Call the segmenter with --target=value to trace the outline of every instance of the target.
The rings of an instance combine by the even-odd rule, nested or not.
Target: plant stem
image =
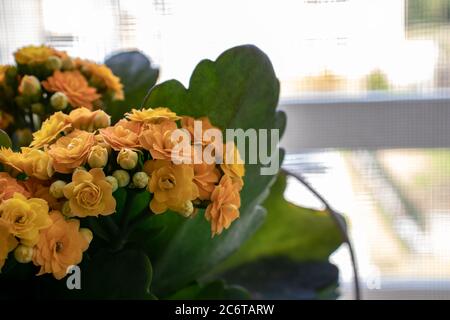
[[[285,169],[280,169],[284,173],[295,178],[302,184],[315,196],[322,202],[325,207],[326,211],[329,213],[339,230],[340,231],[343,242],[347,244],[350,253],[350,257],[353,269],[354,280],[355,300],[361,300],[361,295],[359,283],[359,275],[357,263],[356,255],[354,251],[352,243],[348,235],[347,229],[345,223],[340,214],[335,211],[324,197],[309,184],[304,177],[300,174],[293,173]]]

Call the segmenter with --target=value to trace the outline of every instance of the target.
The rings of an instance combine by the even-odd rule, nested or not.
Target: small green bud
[[[113,176],[108,176],[105,178],[107,182],[111,184],[112,188],[112,192],[115,192],[118,188],[118,183],[117,179]]]
[[[63,64],[60,58],[56,56],[50,56],[45,63],[46,68],[52,71],[60,70],[62,68],[62,64]]]
[[[61,110],[65,109],[68,105],[68,101],[67,97],[64,93],[60,92],[56,92],[51,96],[50,101],[51,106],[56,110]]]
[[[140,171],[142,172],[137,172],[133,175],[132,182],[133,180],[133,185],[137,188],[143,188],[147,187],[149,179],[148,175],[144,172]]]
[[[118,185],[120,187],[124,187],[128,185],[130,181],[130,176],[128,172],[124,170],[117,170],[113,172],[113,177],[117,179]]]

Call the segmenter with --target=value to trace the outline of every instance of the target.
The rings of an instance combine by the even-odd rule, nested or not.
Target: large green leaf
[[[189,88],[174,80],[162,83],[152,88],[146,107],[166,106],[181,115],[200,116],[208,116],[213,124],[223,129],[232,128],[280,129],[280,138],[285,128],[286,119],[284,113],[276,111],[279,93],[279,84],[269,59],[264,53],[254,46],[239,46],[226,51],[215,61],[205,60],[199,63],[191,76]],[[266,211],[259,205],[268,194],[268,186],[273,182],[274,176],[262,176],[260,172],[261,164],[246,165],[245,185],[241,195],[241,218],[234,222],[229,229],[211,240],[209,223],[205,220],[202,212],[192,219],[186,220],[171,213],[162,214],[151,219],[154,225],[164,225],[165,229],[154,242],[154,250],[149,252],[154,268],[154,289],[157,295],[166,295],[187,285],[210,270],[234,251],[262,224]],[[280,164],[282,157],[280,153]]]
[[[112,116],[112,121],[114,123],[123,117],[124,113],[128,112],[132,108],[136,108],[140,107],[147,93],[155,84],[157,80],[159,72],[158,68],[155,68],[147,57],[138,51],[130,51],[116,54],[108,58],[104,63],[112,70],[114,74],[120,77],[121,81],[124,86],[125,100],[121,101],[117,101],[108,106],[106,111]]]
[[[110,253],[106,251],[99,252],[93,259],[86,264],[86,270],[82,269],[83,275],[83,297],[102,299],[153,299],[153,295],[150,292],[150,286],[152,279],[152,266],[146,254],[136,250],[126,250],[116,253]]]
[[[335,299],[339,296],[337,291],[339,275],[339,271],[337,267],[327,261],[317,261],[301,262],[282,256],[275,256],[257,260],[234,268],[221,275],[227,282],[234,283],[238,283],[246,288],[254,299]]]
[[[286,185],[286,174],[280,173],[278,179],[271,189],[270,196],[265,200],[264,205],[268,212],[267,218],[261,228],[232,256],[224,263],[219,268],[223,270],[263,258],[277,256],[282,256],[290,258],[297,261],[327,261],[329,256],[342,244],[342,238],[338,229],[333,220],[327,212],[310,209],[297,206],[285,200],[283,196]]]

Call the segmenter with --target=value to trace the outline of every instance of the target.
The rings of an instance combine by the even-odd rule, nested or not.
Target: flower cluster
[[[170,211],[176,212],[186,218],[195,216],[199,209],[205,209],[205,219],[210,222],[212,236],[219,234],[239,217],[240,193],[243,186],[244,167],[234,142],[225,143],[206,134],[197,139],[195,129],[196,119],[185,116],[181,117],[167,108],[133,110],[111,127],[109,116],[101,110],[80,107],[67,114],[60,111],[51,115],[33,135],[31,144],[17,152],[7,148],[0,149],[0,161],[4,170],[0,174],[0,269],[11,250],[18,262],[32,262],[41,268],[39,274],[51,273],[58,279],[64,277],[68,266],[80,263],[84,252],[95,235],[87,229],[80,228],[80,220],[87,217],[109,216],[116,211],[115,191],[119,188],[147,190],[150,194],[149,212],[157,215]],[[208,149],[213,156],[213,161],[195,161],[196,156]],[[197,119],[204,129],[216,129],[207,118]],[[176,149],[180,145],[179,132],[183,133],[184,151],[177,154]]]
[[[61,111],[68,113],[72,110],[82,107],[92,110],[101,109],[111,101],[124,99],[123,86],[120,81],[107,66],[95,63],[91,61],[71,57],[66,53],[47,46],[26,46],[15,52],[14,56],[17,65],[0,65],[0,129],[6,130],[20,146],[28,145],[31,140],[31,133],[51,114],[56,111]]]

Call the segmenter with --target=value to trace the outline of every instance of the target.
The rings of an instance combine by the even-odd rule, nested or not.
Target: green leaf
[[[131,110],[131,108],[139,108],[148,92],[155,84],[159,74],[159,70],[153,66],[148,58],[138,51],[131,51],[127,52],[121,52],[110,57],[104,62],[113,72],[116,76],[120,77],[121,81],[124,86],[125,100],[121,101],[116,101],[109,105],[106,110],[112,117],[112,122],[114,123],[121,119],[125,113]]]
[[[12,148],[12,143],[10,138],[6,132],[0,129],[0,147]]]
[[[149,216],[150,214],[149,210],[149,206],[151,195],[146,189],[141,189],[135,190],[129,189],[128,192],[129,193],[128,200],[126,206],[126,213],[127,221],[130,221],[140,214],[144,211],[148,211]]]
[[[149,258],[143,253],[136,250],[126,250],[116,253],[112,253],[105,251],[100,252],[94,256],[92,260],[82,269],[83,275],[82,282],[83,290],[88,298],[103,299],[153,299],[154,297],[150,292],[150,285],[152,281],[152,268]]]
[[[246,288],[251,294],[253,298],[258,299],[333,299],[337,298],[337,290],[339,275],[339,271],[337,267],[327,261],[299,262],[287,257],[279,256],[264,258],[234,268],[221,275],[227,282],[234,283],[238,283]]]
[[[338,229],[328,212],[310,209],[297,206],[285,200],[283,195],[286,185],[286,174],[280,173],[276,182],[271,189],[271,193],[264,203],[264,205],[268,211],[267,218],[261,228],[232,256],[219,268],[223,270],[266,257],[279,256],[288,257],[297,261],[327,261],[329,255],[335,251],[343,242]]]

